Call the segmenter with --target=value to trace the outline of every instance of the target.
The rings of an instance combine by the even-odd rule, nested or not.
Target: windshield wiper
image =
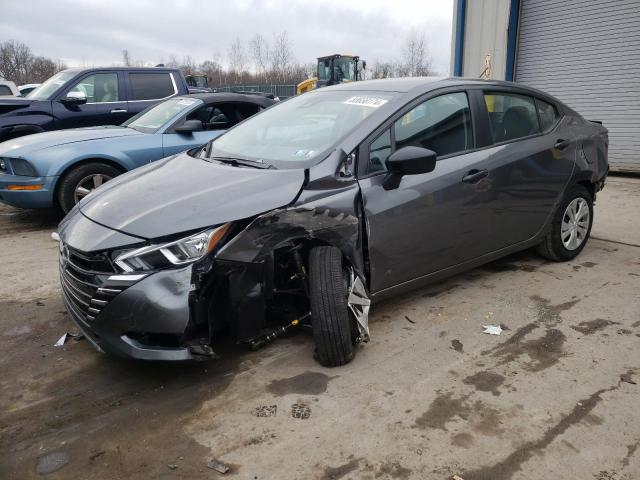
[[[222,163],[230,164],[236,166],[245,166],[257,168],[262,169],[271,169],[276,168],[272,165],[261,161],[257,161],[245,159],[241,159],[229,157],[215,157],[208,157],[208,160],[214,160],[218,161]]]

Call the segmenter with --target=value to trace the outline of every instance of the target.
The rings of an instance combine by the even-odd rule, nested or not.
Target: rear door
[[[125,81],[127,86],[128,98],[127,105],[128,115],[133,116],[150,106],[173,96],[177,95],[178,91],[175,79],[172,73],[167,71],[133,71],[125,73]]]
[[[537,98],[523,91],[512,90],[478,90],[482,95],[484,111],[479,112],[490,126],[486,167],[489,171],[493,194],[490,224],[491,240],[497,250],[530,239],[540,231],[563,192],[573,170],[576,152],[576,137],[571,118],[561,118],[558,106],[550,99]]]
[[[188,114],[177,122],[163,134],[163,141],[164,155],[168,156],[204,144],[220,135],[229,128],[259,111],[260,107],[252,103],[227,102],[206,105]],[[172,129],[186,120],[198,120],[202,122],[203,130],[189,134],[177,133]]]
[[[492,184],[486,178],[486,155],[483,150],[476,150],[470,97],[463,89],[432,95],[428,99],[415,102],[376,131],[359,149],[359,177],[368,231],[368,246],[371,269],[371,289],[374,293],[475,258],[492,250],[493,246],[487,239],[493,199]],[[431,149],[438,154],[435,170],[425,174],[403,176],[397,189],[384,190],[383,183],[386,176],[386,159],[395,150],[409,144]]]

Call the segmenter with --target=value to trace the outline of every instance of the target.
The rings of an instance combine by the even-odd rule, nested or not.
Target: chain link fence
[[[295,96],[296,92],[296,85],[281,85],[264,84],[260,85],[236,85],[212,87],[214,92],[239,92],[244,91],[268,93],[283,99]]]

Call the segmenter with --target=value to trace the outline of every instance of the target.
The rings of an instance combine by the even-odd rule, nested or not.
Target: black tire
[[[589,191],[582,185],[573,185],[566,193],[560,205],[555,214],[548,232],[542,243],[537,246],[537,252],[546,259],[559,262],[571,260],[577,256],[585,246],[589,238],[593,221],[593,198]],[[583,198],[587,202],[589,209],[589,220],[587,232],[581,244],[573,250],[568,250],[562,242],[561,233],[561,228],[565,212],[569,204],[577,198]]]
[[[88,176],[99,174],[114,178],[122,172],[111,166],[103,163],[93,162],[80,165],[72,169],[64,175],[59,184],[57,194],[57,200],[59,208],[66,214],[75,206],[75,190],[79,183]]]
[[[342,266],[342,254],[338,248],[325,246],[314,247],[310,252],[309,268],[310,298],[313,334],[316,350],[316,357],[319,363],[328,367],[339,366],[347,363],[354,357],[352,328],[347,302],[347,286]]]

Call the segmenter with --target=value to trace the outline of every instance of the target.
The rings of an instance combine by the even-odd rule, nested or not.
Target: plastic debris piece
[[[457,475],[453,475],[452,480],[464,480],[463,478]]]
[[[176,464],[168,464],[167,467],[172,470],[176,470],[178,467],[178,465]]]
[[[65,332],[58,340],[54,345],[54,347],[60,347],[64,345],[67,339],[68,333]]]
[[[60,242],[61,239],[60,238],[59,234],[56,232],[52,232],[51,234],[51,238],[53,241]]]
[[[229,467],[215,459],[213,459],[208,462],[207,467],[216,471],[219,473],[224,474],[228,472],[229,471]]]
[[[500,325],[483,325],[484,331],[482,332],[488,334],[493,335],[499,335],[501,334],[503,330]]]

